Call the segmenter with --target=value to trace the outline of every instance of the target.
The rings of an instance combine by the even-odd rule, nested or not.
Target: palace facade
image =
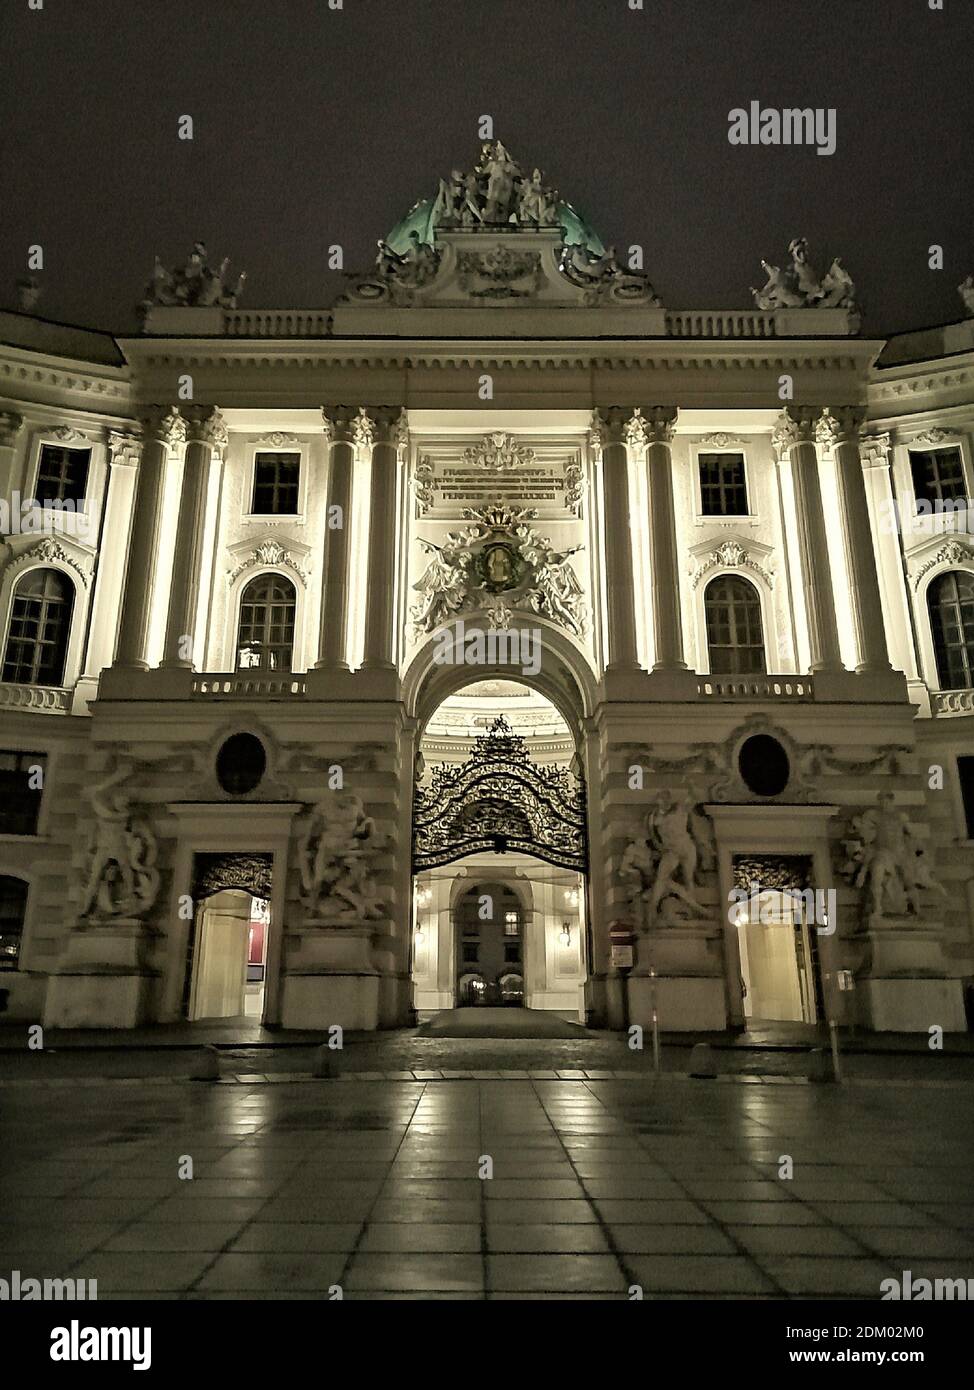
[[[881,341],[861,336],[852,280],[838,259],[820,279],[801,240],[747,310],[666,310],[634,254],[608,251],[582,217],[495,141],[408,214],[329,310],[246,310],[200,245],[177,272],[156,265],[140,335],[119,338],[21,313],[0,313],[0,770],[0,997],[8,1017],[65,1027],[112,1027],[246,1015],[285,1028],[391,1028],[457,1005],[526,1005],[612,1028],[658,1015],[664,1030],[725,1029],[752,1019],[854,1022],[874,1030],[962,1030],[974,962],[974,510],[974,318]]]

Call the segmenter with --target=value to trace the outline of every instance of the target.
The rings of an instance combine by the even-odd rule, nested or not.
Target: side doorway
[[[194,916],[189,938],[183,996],[183,1016],[190,1021],[233,1019],[260,1024],[264,1018],[269,933],[272,927],[270,905],[271,883],[271,859],[270,855],[197,854],[194,863]]]

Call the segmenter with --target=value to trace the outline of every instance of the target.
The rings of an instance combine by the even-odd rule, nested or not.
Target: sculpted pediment
[[[435,199],[420,201],[379,245],[374,271],[352,277],[335,309],[334,333],[463,332],[468,311],[490,309],[524,331],[546,332],[545,310],[574,310],[579,316],[569,332],[606,331],[606,311],[619,310],[620,333],[653,334],[665,332],[664,313],[647,275],[622,263],[612,247],[605,248],[587,223],[545,183],[540,170],[523,170],[499,141],[485,142],[478,162],[468,173],[456,169],[442,181]],[[564,332],[566,326],[559,316],[547,331]],[[408,325],[398,328],[399,310],[407,310]],[[583,320],[586,310],[595,311],[591,325]],[[509,331],[500,322],[495,331]]]

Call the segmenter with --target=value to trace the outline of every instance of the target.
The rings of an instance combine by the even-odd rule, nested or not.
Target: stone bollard
[[[827,1048],[813,1048],[810,1054],[809,1081],[813,1083],[832,1083],[836,1080],[832,1055]]]
[[[203,1081],[218,1081],[220,1077],[219,1056],[217,1048],[212,1045],[206,1045],[195,1053],[189,1079]]]
[[[698,1043],[693,1045],[690,1056],[689,1073],[690,1077],[700,1079],[714,1079],[717,1075],[717,1070],[712,1048],[709,1043]]]
[[[320,1045],[315,1052],[312,1076],[319,1079],[326,1079],[333,1076],[333,1050],[326,1045]]]

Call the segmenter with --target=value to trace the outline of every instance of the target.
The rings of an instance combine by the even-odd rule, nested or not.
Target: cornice
[[[879,341],[806,339],[675,341],[671,339],[629,340],[501,339],[269,341],[269,340],[210,339],[122,340],[120,345],[133,371],[174,365],[267,368],[332,366],[342,368],[365,366],[405,370],[420,367],[507,367],[628,369],[658,365],[688,369],[729,365],[766,370],[790,365],[864,371],[884,345]]]
[[[12,393],[20,400],[31,386],[43,386],[113,401],[128,401],[131,394],[131,369],[70,359],[0,344],[0,391],[14,387]]]

